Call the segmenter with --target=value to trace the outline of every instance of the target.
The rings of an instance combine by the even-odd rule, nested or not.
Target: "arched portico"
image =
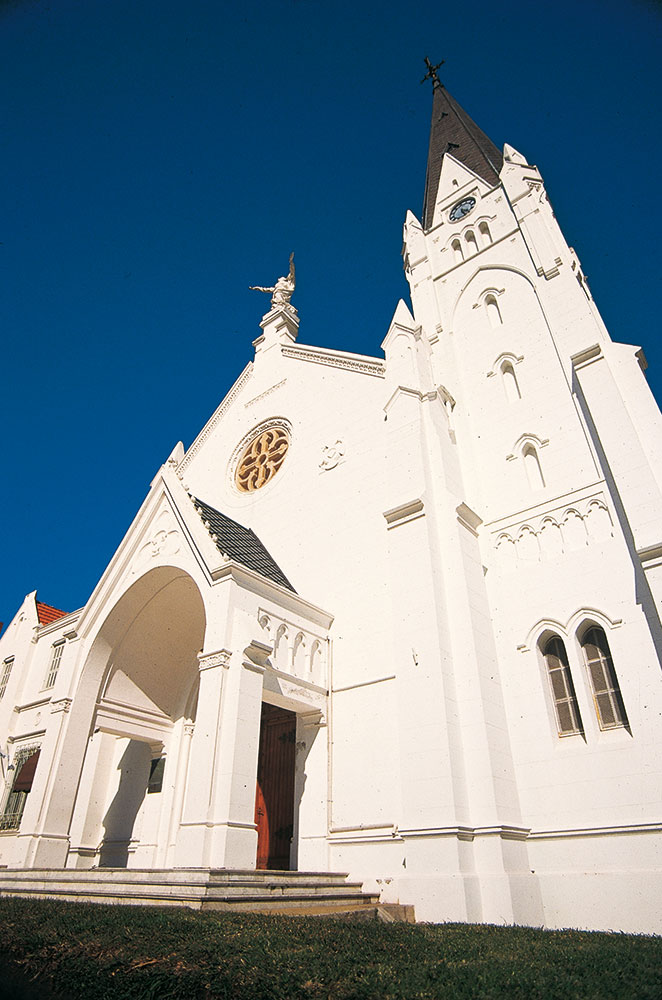
[[[281,707],[296,716],[297,767],[294,782],[292,868],[318,857],[326,836],[326,739],[316,737],[326,711],[328,615],[291,592],[228,559],[210,578],[197,578],[196,570],[168,565],[155,566],[117,596],[105,595],[104,604],[112,607],[102,620],[93,598],[80,624],[81,662],[70,697],[53,700],[52,711],[61,713],[50,721],[42,747],[41,767],[17,838],[16,867],[254,868],[257,848],[255,805],[263,701]],[[296,643],[277,670],[271,662],[274,629],[283,622]]]
[[[166,867],[181,808],[191,730],[195,720],[198,686],[198,653],[204,644],[205,612],[200,592],[190,576],[171,567],[159,567],[146,575],[121,598],[99,633],[99,641],[114,631],[117,619],[127,624],[123,634],[112,636],[111,649],[100,682],[72,823],[68,866]]]
[[[120,595],[89,641],[72,698],[59,699],[51,704],[51,718],[42,746],[43,769],[26,808],[17,843],[16,863],[22,867],[87,867],[100,864],[164,864],[172,831],[172,809],[180,806],[186,774],[178,760],[186,753],[197,703],[198,653],[205,641],[206,614],[200,588],[188,573],[175,566],[157,566],[142,576]],[[153,762],[165,756],[168,771],[157,794],[147,792]]]

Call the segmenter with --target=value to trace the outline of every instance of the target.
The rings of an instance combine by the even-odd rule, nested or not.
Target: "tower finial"
[[[445,60],[441,60],[441,62],[433,66],[427,55],[424,59],[428,71],[425,76],[420,82],[422,85],[427,79],[431,79],[433,86],[433,91],[437,86],[441,87],[441,82],[436,71],[445,63]]]

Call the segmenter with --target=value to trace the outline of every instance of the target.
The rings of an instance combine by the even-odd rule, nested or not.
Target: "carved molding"
[[[324,635],[310,631],[260,607],[257,614],[259,624],[268,637],[272,659],[269,665],[272,669],[308,684],[312,684],[326,689],[327,685],[329,646],[328,638]]]
[[[259,394],[248,401],[244,405],[246,409],[265,398],[280,388],[287,382],[287,378],[283,378],[282,380]]]
[[[321,364],[382,378],[385,377],[386,364],[378,359],[372,360],[361,360],[348,356],[332,353],[328,353],[304,347],[285,346],[281,349],[283,356],[309,362]]]
[[[173,556],[181,550],[182,538],[177,524],[169,508],[164,504],[155,518],[144,541],[137,552],[131,568],[131,574],[135,575],[143,570],[146,564],[152,559]]]
[[[342,440],[337,439],[333,445],[324,446],[322,453],[322,459],[319,464],[321,471],[330,471],[338,466],[344,460],[345,450],[345,446]]]
[[[520,523],[492,533],[494,552],[504,571],[514,568],[518,565],[545,562],[572,551],[579,551],[595,543],[608,541],[613,535],[613,519],[604,495],[600,493],[563,507],[548,511]]]
[[[229,668],[232,652],[226,649],[222,649],[218,651],[210,653],[198,653],[199,671],[201,672],[208,669],[219,667]]]
[[[200,434],[192,444],[180,463],[177,475],[181,479],[184,471],[199,451],[242,390],[253,374],[253,364],[249,363],[233,388],[216,411]]]
[[[61,698],[50,703],[50,712],[53,714],[61,712],[68,713],[72,703],[72,698]]]

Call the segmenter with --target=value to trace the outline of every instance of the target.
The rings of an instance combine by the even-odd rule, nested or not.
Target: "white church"
[[[36,891],[94,877],[140,877],[168,887],[186,872],[198,881],[218,872],[344,873],[380,901],[414,906],[417,920],[491,922],[662,933],[662,419],[642,373],[646,365],[641,347],[611,342],[575,255],[558,227],[539,170],[507,143],[500,152],[433,75],[433,115],[422,218],[406,214],[403,253],[412,306],[399,301],[378,358],[299,344],[294,267],[274,284],[251,361],[188,449],[176,444],[85,607],[67,614],[28,596],[0,639],[0,746],[4,791],[0,809],[0,892]]]

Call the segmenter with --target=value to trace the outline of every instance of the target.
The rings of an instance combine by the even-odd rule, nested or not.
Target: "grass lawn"
[[[36,984],[35,997],[41,996],[40,985],[51,984],[68,997],[101,1000],[185,1000],[224,998],[228,1000],[322,1000],[391,1000],[422,1000],[426,998],[520,998],[528,1000],[589,1000],[606,998],[656,1000],[662,999],[662,937],[454,924],[414,925],[239,914],[198,913],[181,909],[158,909],[1,898],[2,936],[0,956],[18,964]]]

